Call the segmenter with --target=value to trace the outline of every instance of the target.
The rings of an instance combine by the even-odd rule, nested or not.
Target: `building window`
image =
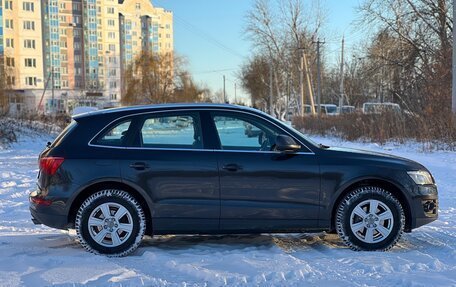
[[[111,39],[115,39],[116,37],[116,36],[115,32],[109,32],[108,34],[108,38]]]
[[[13,1],[5,1],[5,6],[4,4],[5,9],[9,10],[13,10]]]
[[[6,19],[5,22],[5,27],[10,29],[14,29],[13,20],[11,19]]]
[[[33,21],[24,21],[23,24],[23,28],[26,30],[33,30],[34,32],[35,28],[35,22]]]
[[[7,76],[7,84],[10,85],[15,85],[15,76]]]
[[[15,67],[15,59],[13,58],[7,57],[6,60],[6,66],[11,67]]]
[[[24,48],[33,49],[37,48],[36,47],[36,43],[35,40],[30,40],[26,39],[25,41],[24,39]]]
[[[36,59],[32,58],[26,58],[25,61],[25,66],[28,67],[36,67]]]
[[[81,11],[81,4],[79,3],[73,3],[72,5],[73,11]]]
[[[117,94],[111,94],[110,97],[111,100],[117,100]]]
[[[111,69],[109,73],[109,76],[113,77],[116,76],[117,73],[116,69]]]
[[[116,50],[116,45],[114,44],[109,44],[109,51],[115,52]]]
[[[110,87],[111,89],[116,88],[117,88],[117,82],[113,81],[111,82],[110,83]]]
[[[136,9],[139,10],[141,9],[141,4],[140,3],[136,3]]]
[[[115,13],[115,9],[112,7],[108,7],[107,9],[107,13],[110,14],[114,14]]]
[[[6,41],[6,47],[14,48],[14,39],[11,39],[7,38]]]
[[[108,22],[108,26],[115,26],[115,20],[109,19]]]
[[[25,11],[34,12],[35,8],[34,10],[34,3],[32,2],[23,2],[23,10]]]
[[[26,85],[31,86],[36,86],[37,84],[37,78],[35,77],[26,77]]]

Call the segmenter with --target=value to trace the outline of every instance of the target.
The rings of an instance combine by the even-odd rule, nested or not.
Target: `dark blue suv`
[[[344,242],[354,250],[388,250],[398,241],[403,231],[407,232],[437,219],[438,196],[434,179],[426,168],[414,161],[382,154],[317,145],[292,128],[262,112],[249,108],[227,105],[199,104],[175,104],[124,108],[95,112],[74,117],[73,122],[39,155],[40,169],[38,180],[38,189],[30,194],[30,209],[34,222],[61,229],[75,228],[80,242],[88,251],[111,256],[123,256],[135,250],[144,235],[177,234],[284,233],[323,231],[338,233]]]

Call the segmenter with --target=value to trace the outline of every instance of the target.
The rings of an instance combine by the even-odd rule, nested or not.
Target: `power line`
[[[227,68],[227,69],[211,70],[201,71],[192,73],[195,75],[206,74],[219,73],[224,72],[237,70],[237,68]]]
[[[216,46],[233,55],[240,58],[244,59],[245,57],[233,49],[227,46],[212,36],[196,26],[182,18],[176,15],[173,15],[176,20],[180,23],[183,24],[183,27],[211,43]],[[159,1],[154,1],[156,2],[162,6],[165,6]]]

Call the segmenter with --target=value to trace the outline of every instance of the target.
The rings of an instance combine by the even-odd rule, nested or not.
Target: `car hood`
[[[397,166],[401,166],[406,169],[413,170],[418,170],[422,169],[426,170],[424,166],[412,160],[405,158],[389,154],[358,149],[347,148],[337,147],[330,147],[325,150],[329,156],[333,157],[352,159],[365,160],[373,163],[377,163],[382,165],[385,164]]]

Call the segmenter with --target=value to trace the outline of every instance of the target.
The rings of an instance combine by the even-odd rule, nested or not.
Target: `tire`
[[[392,248],[398,242],[402,235],[405,223],[405,217],[403,209],[397,198],[389,192],[382,188],[371,186],[359,188],[347,194],[340,203],[337,209],[335,223],[337,232],[342,240],[353,250],[358,251],[386,251]],[[370,211],[375,209],[375,212]]]
[[[77,237],[81,245],[88,251],[95,254],[102,254],[111,257],[122,257],[131,253],[137,249],[145,233],[146,222],[144,213],[140,205],[137,200],[125,191],[112,189],[114,190],[102,190],[92,195],[83,202],[78,211],[76,216],[75,225]]]

